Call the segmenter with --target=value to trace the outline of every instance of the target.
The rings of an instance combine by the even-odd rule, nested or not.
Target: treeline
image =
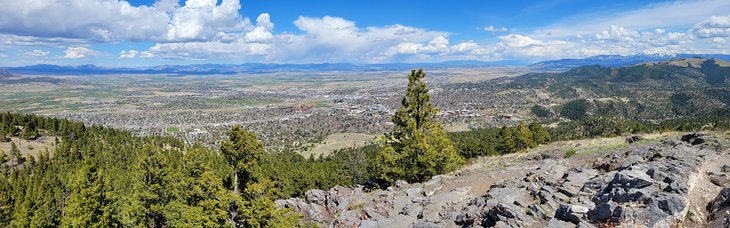
[[[493,156],[519,152],[550,142],[552,138],[551,134],[540,124],[534,121],[528,125],[521,121],[517,126],[511,127],[505,126],[501,128],[484,128],[461,132],[453,132],[448,134],[450,138],[454,143],[461,155],[466,158],[473,158],[479,156]]]
[[[34,126],[40,137],[55,138],[51,149],[34,156],[20,154],[16,146],[9,157],[3,152],[0,174],[0,226],[23,227],[125,227],[137,226],[158,227],[245,227],[278,226],[287,227],[301,225],[297,216],[284,210],[275,210],[274,200],[279,195],[272,192],[274,182],[257,172],[261,158],[253,155],[263,154],[263,148],[255,137],[232,137],[224,142],[221,150],[225,156],[207,148],[194,145],[186,145],[176,139],[167,137],[139,137],[123,131],[95,126],[86,126],[81,123],[30,115],[3,113],[0,117],[0,126],[19,127],[21,132],[6,132],[3,136],[22,136],[29,126]],[[229,135],[252,135],[241,129],[233,129]]]
[[[552,138],[556,140],[569,140],[598,137],[613,137],[628,134],[674,131],[720,130],[726,130],[730,129],[730,108],[722,108],[701,114],[658,122],[654,122],[630,119],[617,116],[591,116],[573,121],[560,123],[556,127],[548,129]]]

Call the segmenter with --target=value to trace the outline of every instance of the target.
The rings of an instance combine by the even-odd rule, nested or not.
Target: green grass
[[[168,127],[170,128],[166,128],[165,131],[168,133],[178,133],[180,132],[180,128],[176,127]]]
[[[576,154],[576,150],[574,149],[570,149],[566,151],[564,157],[565,158],[569,158],[575,155]]]

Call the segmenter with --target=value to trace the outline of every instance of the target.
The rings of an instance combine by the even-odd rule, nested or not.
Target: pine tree
[[[0,128],[0,142],[9,142],[10,140],[7,136],[7,134],[6,129],[2,128]]]
[[[258,141],[254,133],[247,131],[236,125],[229,132],[229,140],[223,141],[221,146],[221,150],[234,171],[234,195],[228,198],[229,217],[228,221],[234,226],[239,227],[291,227],[286,224],[298,224],[299,218],[285,210],[277,210],[272,199],[269,197],[276,195],[276,189],[273,183],[269,179],[254,175],[260,170],[259,163],[264,154],[263,144]],[[243,190],[243,192],[238,192],[239,185]]]
[[[8,227],[11,221],[13,213],[13,200],[11,196],[12,191],[12,187],[7,178],[5,174],[5,170],[0,168],[0,227]]]
[[[110,207],[113,202],[107,196],[110,187],[103,175],[103,173],[95,162],[91,161],[91,158],[86,158],[85,164],[77,171],[69,187],[71,192],[66,201],[67,205],[64,209],[64,216],[61,223],[63,227],[110,227],[120,225],[112,219],[113,212]]]
[[[22,138],[29,140],[34,140],[38,138],[39,137],[39,133],[37,128],[36,127],[35,122],[31,121],[28,121],[24,127],[22,135]]]
[[[513,134],[515,149],[518,151],[523,151],[527,149],[532,148],[536,146],[536,143],[534,142],[533,135],[529,128],[521,121],[515,129],[514,132],[514,136]]]
[[[13,142],[11,142],[11,158],[14,162],[14,165],[18,166],[19,165],[23,165],[24,161],[25,163],[25,158],[21,153],[17,145]]]
[[[498,135],[499,143],[496,148],[496,150],[502,154],[512,153],[516,150],[515,143],[513,137],[513,130],[505,126],[503,126],[500,130]]]
[[[134,205],[138,211],[136,211],[138,217],[136,223],[144,224],[150,227],[163,227],[167,224],[167,219],[165,215],[167,205],[173,198],[174,191],[171,187],[174,180],[171,177],[171,172],[167,159],[157,147],[148,144],[144,146],[141,159],[137,163],[136,172],[136,179],[133,185]]]
[[[293,213],[289,210],[283,209],[276,209],[274,201],[269,197],[274,195],[275,187],[273,182],[267,179],[262,179],[255,183],[249,184],[244,190],[244,195],[246,196],[243,201],[244,207],[242,211],[244,219],[242,225],[245,227],[296,227],[299,223],[300,218],[297,214]]]
[[[186,226],[218,227],[231,226],[227,224],[227,203],[231,195],[224,187],[221,179],[215,174],[211,168],[204,164],[205,157],[204,156],[205,151],[198,149],[191,149],[183,156],[183,161],[186,178],[185,185],[185,204],[189,205],[188,211],[183,211],[183,215]]]
[[[392,119],[395,125],[393,131],[385,135],[385,146],[376,156],[371,169],[380,174],[379,178],[387,182],[392,182],[399,179],[403,179],[411,182],[426,180],[432,176],[455,170],[464,160],[458,153],[443,129],[442,125],[435,120],[438,109],[432,106],[428,89],[426,84],[423,80],[425,73],[421,70],[413,70],[410,75],[405,97],[401,101],[402,106],[394,115]]]
[[[263,156],[264,152],[262,143],[258,141],[256,135],[253,133],[241,128],[240,125],[235,125],[228,133],[229,139],[222,142],[221,147],[221,151],[234,170],[234,193],[239,194],[239,187],[247,185],[247,182],[251,181],[253,171],[257,168],[259,159]]]
[[[549,132],[544,128],[543,129],[542,125],[536,122],[532,122],[529,126],[529,128],[533,135],[533,141],[537,144],[543,144],[547,143],[551,141],[551,137]]]

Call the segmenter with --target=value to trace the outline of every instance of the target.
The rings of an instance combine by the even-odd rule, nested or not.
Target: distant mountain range
[[[432,69],[466,67],[470,68],[489,67],[509,65],[518,65],[513,61],[493,62],[469,61],[452,61],[437,63],[408,63],[374,64],[331,63],[309,64],[268,64],[256,63],[234,64],[207,64],[185,65],[165,65],[149,67],[125,67],[117,68],[92,65],[64,66],[43,64],[18,67],[10,67],[6,70],[16,74],[35,75],[92,75],[115,74],[156,74],[199,75],[224,74],[285,72],[318,71],[318,72],[327,71],[397,71],[424,68]]]
[[[13,76],[13,75],[6,70],[2,68],[0,68],[0,79],[5,78],[7,78]]]
[[[564,59],[544,61],[532,64],[530,67],[537,70],[550,70],[561,71],[588,65],[599,65],[607,67],[620,67],[633,65],[646,62],[652,62],[665,61],[673,59],[692,58],[698,57],[703,58],[710,58],[719,59],[727,61],[730,61],[730,55],[718,54],[668,54],[664,55],[658,54],[656,55],[632,55],[628,56],[614,55],[601,55],[580,59]]]
[[[206,64],[184,65],[166,65],[147,67],[104,67],[93,65],[64,66],[44,64],[6,68],[7,72],[23,75],[93,75],[116,74],[160,74],[193,75],[232,74],[245,73],[300,72],[345,71],[405,71],[418,68],[433,69],[456,68],[474,68],[504,66],[526,66],[524,62],[511,60],[492,62],[487,62],[471,60],[461,60],[436,63],[398,63],[376,64],[330,63],[306,64],[270,64],[256,63],[234,64]],[[680,58],[691,58],[695,57],[712,58],[730,61],[730,55],[718,54],[675,54],[671,55],[633,55],[629,56],[611,55],[601,55],[580,59],[564,59],[544,61],[528,65],[532,69],[542,71],[563,71],[582,66],[591,65],[599,65],[609,67],[622,67],[647,62],[663,61]]]

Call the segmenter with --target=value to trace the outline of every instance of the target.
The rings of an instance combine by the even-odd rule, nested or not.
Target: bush
[[[561,116],[573,120],[579,120],[585,118],[587,115],[588,109],[590,105],[586,99],[577,99],[579,100],[574,100],[564,104],[563,105],[560,112]]]
[[[537,105],[535,105],[531,107],[531,112],[536,116],[539,118],[549,118],[553,117],[553,113],[552,112],[549,108],[543,106]]]
[[[574,149],[569,149],[569,150],[565,152],[564,157],[565,158],[569,158],[575,155],[576,154],[576,150]]]

